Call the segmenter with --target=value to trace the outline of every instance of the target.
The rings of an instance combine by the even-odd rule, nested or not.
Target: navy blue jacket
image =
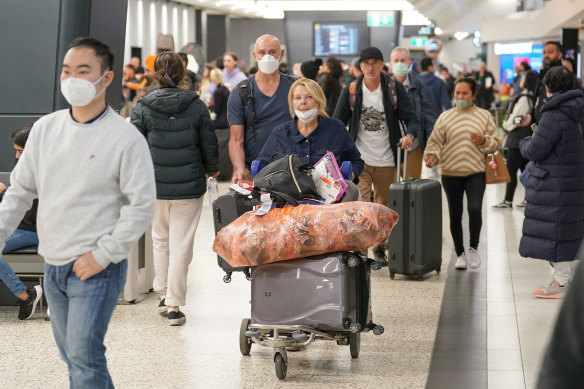
[[[543,107],[541,119],[534,135],[520,140],[520,151],[525,158],[535,162],[530,171],[530,176],[527,182],[525,217],[519,251],[522,256],[536,258],[554,262],[573,261],[584,236],[584,144],[581,126],[584,118],[584,93],[579,90],[572,90],[552,97]]]
[[[319,116],[317,128],[305,138],[297,129],[295,120],[291,120],[280,125],[273,130],[263,147],[258,158],[267,164],[288,154],[299,154],[305,162],[314,165],[330,150],[335,156],[340,167],[343,161],[350,161],[355,177],[359,177],[364,168],[364,163],[357,148],[345,127],[339,120]]]
[[[407,90],[408,96],[412,104],[420,122],[421,130],[418,137],[421,150],[424,151],[425,147],[433,129],[437,117],[434,113],[432,108],[427,89],[419,79],[419,78],[412,73],[411,72],[408,76],[410,86]]]
[[[424,85],[430,101],[435,117],[438,117],[445,110],[452,108],[452,102],[447,90],[445,82],[432,73],[428,72],[424,72],[417,76]]]

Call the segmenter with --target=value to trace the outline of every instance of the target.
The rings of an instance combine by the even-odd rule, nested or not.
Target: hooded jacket
[[[194,91],[174,88],[161,88],[147,95],[136,104],[131,117],[131,123],[137,126],[146,138],[149,145],[154,165],[157,194],[157,198],[169,200],[197,198],[203,196],[206,191],[206,179],[205,174],[212,175],[216,173],[218,168],[218,157],[217,140],[209,113],[205,105]]]
[[[525,217],[519,251],[522,256],[542,259],[554,262],[573,261],[584,236],[584,144],[582,130],[584,119],[584,93],[579,90],[571,90],[554,96],[543,105],[541,120],[535,130],[535,135],[520,140],[520,151],[525,158],[534,161],[526,187],[526,200]]]

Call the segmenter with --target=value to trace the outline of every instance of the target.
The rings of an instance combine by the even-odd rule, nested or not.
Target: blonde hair
[[[311,79],[303,78],[296,81],[291,85],[288,97],[289,108],[291,116],[294,117],[295,115],[293,100],[296,87],[301,86],[305,87],[317,104],[318,110],[318,115],[329,117],[325,110],[326,106],[326,98],[319,84]]]
[[[215,83],[219,85],[222,84],[223,80],[223,73],[220,69],[216,68],[215,68],[210,71],[209,77],[211,81],[211,82]]]

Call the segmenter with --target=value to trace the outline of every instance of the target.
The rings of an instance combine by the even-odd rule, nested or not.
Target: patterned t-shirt
[[[363,94],[363,102],[359,127],[355,144],[360,152],[363,159],[367,165],[371,166],[380,167],[395,166],[394,156],[390,147],[389,136],[389,130],[386,121],[381,88],[381,83],[375,91],[370,91],[363,82],[362,88]]]

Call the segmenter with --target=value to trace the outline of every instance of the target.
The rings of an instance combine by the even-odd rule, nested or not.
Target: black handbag
[[[253,182],[254,190],[262,192],[268,192],[275,197],[296,206],[298,205],[298,199],[304,198],[313,199],[320,199],[314,182],[311,175],[312,165],[305,163],[299,155],[295,154],[291,154],[284,157],[269,164],[256,174]]]

